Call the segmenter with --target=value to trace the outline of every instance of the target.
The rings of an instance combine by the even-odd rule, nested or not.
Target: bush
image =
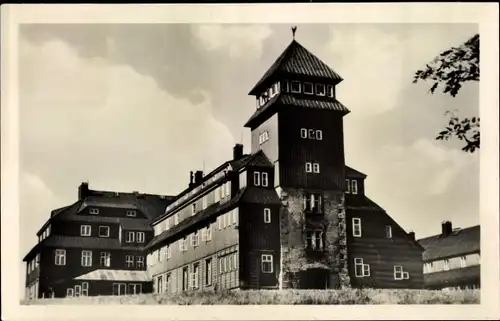
[[[398,289],[345,289],[343,290],[257,290],[239,291],[199,291],[174,294],[147,294],[128,296],[105,296],[53,299],[44,299],[29,301],[22,301],[21,304],[47,304],[51,305],[68,304],[127,304],[154,305],[158,304],[167,305],[288,305],[337,305],[360,304],[480,304],[480,290],[472,290],[439,291]]]

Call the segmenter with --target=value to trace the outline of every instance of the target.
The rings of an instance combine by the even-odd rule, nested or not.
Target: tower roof
[[[259,91],[268,85],[268,82],[272,81],[277,75],[292,74],[330,79],[329,80],[336,84],[342,81],[342,77],[323,62],[294,39],[277,59],[249,93],[249,95],[257,95]]]

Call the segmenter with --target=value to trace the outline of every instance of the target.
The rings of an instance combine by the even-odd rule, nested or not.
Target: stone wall
[[[282,253],[280,283],[281,288],[296,288],[300,282],[298,272],[314,268],[329,268],[329,281],[330,287],[349,287],[350,283],[347,268],[346,242],[344,197],[342,192],[334,191],[323,191],[323,199],[324,217],[320,222],[324,227],[325,234],[324,255],[319,258],[308,257],[305,246],[306,238],[306,232],[305,225],[306,219],[303,207],[303,191],[298,189],[291,189],[287,188],[279,191],[283,204],[280,214],[281,248]]]

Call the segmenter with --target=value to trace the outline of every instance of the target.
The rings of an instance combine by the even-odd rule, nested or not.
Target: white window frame
[[[193,202],[191,205],[191,214],[194,215],[196,214],[196,202]]]
[[[174,215],[174,225],[178,225],[179,223],[179,214],[177,213],[175,214]]]
[[[314,89],[315,91],[314,84],[310,82],[304,82],[303,85],[303,90],[304,94],[313,95],[314,95]],[[310,85],[311,91],[306,91],[306,85]]]
[[[99,213],[99,209],[97,208],[89,208],[89,214],[94,215],[98,215]]]
[[[135,266],[135,262],[134,257],[133,255],[126,255],[125,258],[126,267],[129,268],[133,268]]]
[[[133,243],[135,240],[135,232],[129,231],[127,231],[126,234],[126,243]]]
[[[334,96],[334,86],[332,85],[327,85],[326,88],[326,92],[328,97],[333,98]]]
[[[192,247],[197,247],[199,244],[199,231],[195,231],[195,232],[191,234],[191,243]]]
[[[92,251],[88,250],[82,250],[81,253],[81,266],[84,267],[91,267],[92,265]]]
[[[308,173],[312,173],[312,163],[310,162],[306,162],[305,165],[305,172]]]
[[[204,260],[205,264],[205,285],[209,286],[212,285],[212,281],[213,277],[212,272],[212,258],[208,258]]]
[[[100,259],[100,265],[103,266],[107,267],[111,267],[111,253],[109,252],[101,252]]]
[[[137,243],[144,243],[145,241],[145,232],[137,232],[136,239]]]
[[[81,295],[81,285],[75,285],[74,290],[74,296],[76,297],[80,297]]]
[[[212,240],[212,226],[210,223],[206,228],[206,240],[207,242]]]
[[[64,249],[56,249],[55,252],[55,265],[61,266],[65,266],[66,264],[66,250]]]
[[[235,226],[238,222],[238,218],[239,210],[238,208],[234,208],[231,212],[232,220],[232,224],[235,224]]]
[[[445,259],[443,263],[443,270],[446,271],[450,270],[449,261],[449,259]]]
[[[80,235],[83,236],[91,236],[91,226],[89,225],[81,225],[80,228]]]
[[[313,163],[313,173],[320,173],[320,167],[319,163]]]
[[[352,217],[352,232],[354,237],[361,237],[362,235],[362,227],[361,218],[354,217],[353,219]],[[359,229],[358,234],[356,231],[356,227],[360,228]]]
[[[268,187],[268,173],[266,172],[262,172],[261,175],[261,186],[264,187]]]
[[[403,270],[403,266],[399,265],[395,265],[397,266],[394,266],[394,280],[402,280],[404,279]]]
[[[66,297],[73,297],[74,295],[74,289],[72,288],[67,288],[66,293]]]
[[[358,187],[357,180],[353,179],[352,181],[351,179],[351,193],[355,195],[358,194]]]
[[[317,83],[315,85],[314,91],[315,89],[315,95],[323,97],[326,96],[326,88],[325,84]],[[322,87],[322,91],[321,93],[321,89]]]
[[[108,226],[99,226],[99,237],[110,237],[110,227]],[[102,233],[102,231],[106,231],[106,233]]]
[[[135,210],[127,210],[126,215],[128,217],[136,217],[137,214]]]
[[[467,267],[467,265],[466,256],[461,256],[460,259],[460,267],[463,268]]]
[[[290,92],[293,93],[301,93],[302,89],[302,85],[300,81],[294,80],[293,79],[290,83]],[[293,84],[298,85],[298,90],[294,90],[293,86],[295,85]]]
[[[322,130],[316,130],[315,133],[315,139],[317,140],[321,140],[323,139]]]
[[[301,128],[300,131],[301,138],[306,139],[307,139],[308,135],[308,130],[305,128]]]
[[[167,259],[170,259],[172,256],[172,248],[169,243],[167,246],[166,244],[166,253]]]
[[[205,210],[208,206],[208,198],[205,194],[205,196],[203,196],[202,201],[202,210]]]
[[[255,186],[259,186],[261,185],[260,178],[260,172],[254,171],[253,176],[254,187]]]
[[[271,223],[271,212],[270,208],[264,208],[264,223]]]
[[[267,273],[265,274],[273,273],[274,269],[273,262],[273,255],[267,254],[262,254],[261,257],[261,269],[262,273]],[[264,263],[270,263],[270,269],[271,270],[267,271],[264,269],[265,265]]]
[[[346,189],[345,193],[348,194],[350,194],[350,179],[346,179],[345,182],[346,180]]]
[[[392,226],[390,225],[386,225],[385,230],[386,228],[386,238],[387,238],[391,239],[392,237]]]
[[[171,217],[169,217],[165,219],[165,230],[167,230],[167,232],[170,228],[170,221]]]
[[[179,247],[181,252],[186,252],[187,250],[187,239],[186,237],[179,239]]]
[[[144,256],[136,256],[136,267],[139,268],[143,268],[145,267],[145,263]]]

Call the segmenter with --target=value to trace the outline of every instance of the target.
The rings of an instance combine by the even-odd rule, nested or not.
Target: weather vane
[[[297,28],[297,26],[292,26],[291,28],[292,30],[293,38],[295,41],[295,35]]]

